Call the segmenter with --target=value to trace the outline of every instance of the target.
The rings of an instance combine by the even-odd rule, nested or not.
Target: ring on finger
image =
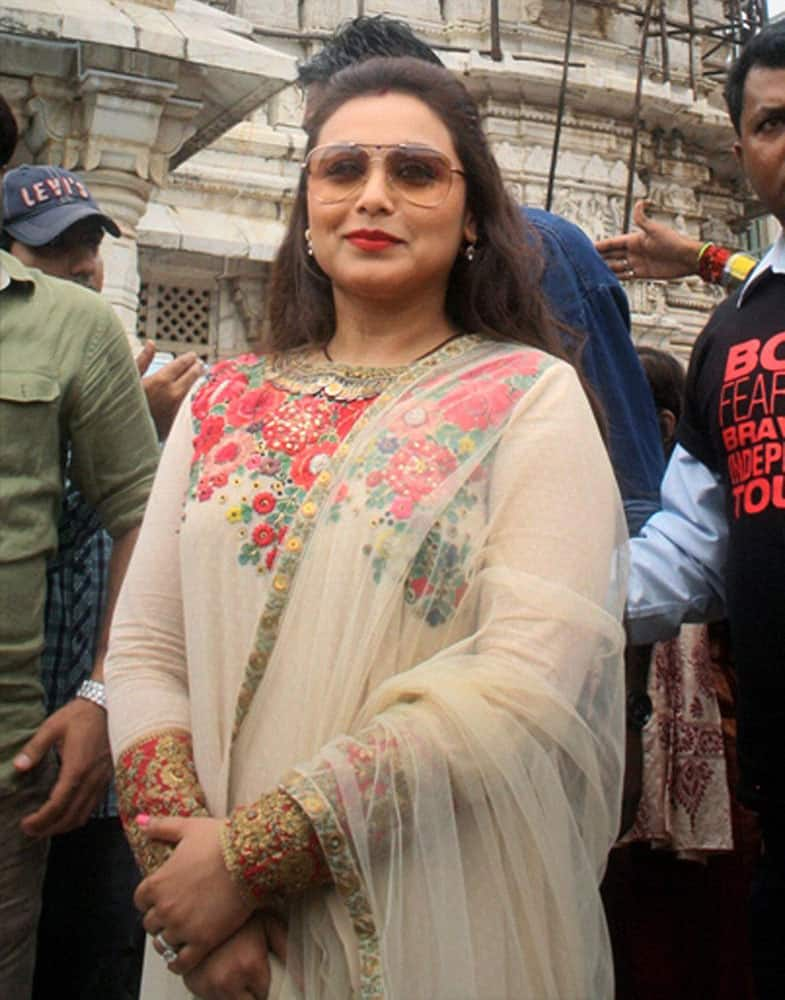
[[[163,932],[159,932],[154,935],[153,939],[158,949],[159,953],[166,963],[170,964],[176,960],[178,956],[178,949],[171,945],[163,936]]]

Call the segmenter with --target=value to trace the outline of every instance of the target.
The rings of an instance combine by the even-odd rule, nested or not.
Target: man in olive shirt
[[[75,699],[45,720],[40,675],[46,561],[56,547],[65,450],[71,451],[70,475],[96,510],[115,541],[110,570],[108,607],[92,677],[100,682],[111,611],[134,544],[158,458],[156,438],[127,340],[110,306],[90,291],[25,268],[10,255],[0,253],[0,621],[0,997],[29,997],[34,957],[35,937],[47,836],[82,823],[103,791],[110,772],[108,746],[96,747],[95,740],[106,740],[101,706],[84,697]],[[0,157],[12,146],[4,108],[0,108]],[[62,763],[56,781],[51,759],[51,747],[57,747]]]

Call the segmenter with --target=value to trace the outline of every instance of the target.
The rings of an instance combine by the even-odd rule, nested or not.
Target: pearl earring
[[[467,262],[471,263],[473,261],[475,254],[475,247],[474,243],[469,243],[466,247],[464,251],[464,255],[467,261]]]
[[[313,246],[311,234],[310,229],[306,227],[304,234],[305,239],[306,243],[307,252],[309,256],[313,256]]]

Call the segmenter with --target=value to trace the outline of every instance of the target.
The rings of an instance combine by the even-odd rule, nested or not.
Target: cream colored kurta
[[[107,669],[112,740],[116,754],[147,733],[174,726],[192,731],[197,770],[212,814],[218,815],[283,783],[312,819],[333,873],[336,888],[311,892],[290,907],[290,964],[305,993],[278,967],[272,997],[350,997],[599,1000],[612,997],[611,958],[597,886],[618,824],[623,750],[622,633],[624,530],[616,484],[587,403],[571,368],[535,351],[465,336],[387,382],[340,444],[316,403],[303,418],[303,392],[318,401],[338,392],[327,372],[311,376],[271,360],[227,368],[180,414],[170,438],[117,611]],[[185,991],[153,952],[145,968],[144,998],[175,1000]],[[275,462],[285,417],[296,424],[291,466]],[[253,561],[251,545],[269,538],[262,522],[279,531],[279,554]],[[218,454],[233,455],[234,469],[221,486],[209,489]],[[331,371],[346,390],[357,377],[337,366]],[[261,492],[276,497],[277,522],[268,502],[253,501]]]

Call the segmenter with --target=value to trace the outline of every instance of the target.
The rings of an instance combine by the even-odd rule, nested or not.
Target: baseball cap
[[[54,240],[73,224],[85,218],[94,218],[113,236],[120,236],[120,230],[112,219],[100,211],[84,182],[71,172],[57,167],[24,165],[8,171],[3,178],[4,210],[2,228],[15,240],[33,247],[42,246]]]

